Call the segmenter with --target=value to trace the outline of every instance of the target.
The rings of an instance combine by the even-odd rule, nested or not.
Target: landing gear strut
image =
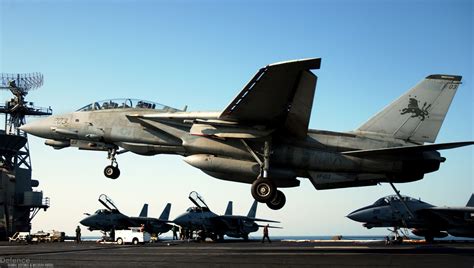
[[[268,177],[268,173],[270,165],[271,144],[271,140],[265,141],[263,156],[264,158],[263,162],[244,140],[241,140],[244,145],[249,152],[254,158],[260,166],[260,174],[257,179],[252,183],[251,192],[252,195],[255,200],[262,203],[266,203],[269,208],[275,210],[281,209],[286,203],[286,198],[284,194],[279,190],[277,188],[272,180]]]
[[[108,150],[108,159],[112,160],[111,161],[111,165],[106,166],[104,170],[104,175],[108,178],[113,179],[117,179],[120,175],[120,169],[119,171],[117,160],[116,162],[117,148],[115,147],[113,148]]]

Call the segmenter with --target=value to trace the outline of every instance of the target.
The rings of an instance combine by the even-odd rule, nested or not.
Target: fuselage
[[[165,233],[171,230],[172,226],[166,223],[155,218],[145,217],[129,217],[117,211],[111,211],[102,209],[97,211],[93,214],[87,217],[80,221],[81,224],[88,227],[90,231],[97,230],[106,231],[126,229],[130,227],[140,227],[142,223],[146,231],[150,233],[160,234]]]
[[[356,210],[350,213],[347,217],[355,221],[362,222],[364,227],[368,228],[383,227],[407,228],[412,230],[415,235],[429,237],[444,237],[448,234],[461,237],[474,237],[474,210],[463,207],[440,208],[416,199],[408,197],[404,197],[404,203],[397,196],[389,196],[377,200],[374,204]]]
[[[206,209],[202,209],[194,207],[191,207],[184,213],[178,216],[173,222],[185,228],[192,230],[200,230],[218,235],[225,235],[236,238],[248,238],[249,233],[257,231],[259,227],[256,223],[241,216],[220,216]]]
[[[82,110],[67,114],[53,116],[30,123],[25,126],[25,131],[47,139],[45,143],[57,149],[71,146],[86,150],[107,150],[116,146],[141,155],[172,154],[182,155],[187,163],[216,178],[247,183],[252,183],[260,172],[259,164],[239,138],[219,138],[212,135],[195,134],[191,129],[194,121],[200,119],[217,120],[219,113],[205,112],[183,112],[176,109],[168,110],[161,110],[138,108],[115,108],[117,109]],[[297,177],[310,178],[316,189],[325,189],[356,186],[374,185],[379,182],[407,182],[421,179],[425,173],[437,170],[444,159],[436,151],[413,154],[408,158],[368,158],[343,155],[346,151],[396,147],[414,145],[405,141],[373,133],[339,132],[309,130],[305,139],[295,139],[277,131],[273,134],[270,175],[278,187],[292,187],[300,185]],[[263,142],[258,138],[247,140],[248,146],[257,152],[263,151]],[[146,117],[157,113],[173,115],[174,119],[151,120]]]

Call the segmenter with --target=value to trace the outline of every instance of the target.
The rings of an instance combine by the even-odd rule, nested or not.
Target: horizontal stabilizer
[[[246,220],[256,221],[263,222],[269,222],[276,223],[280,223],[279,221],[269,220],[265,219],[255,218],[246,217]]]
[[[364,150],[348,151],[342,153],[342,154],[351,156],[360,157],[369,157],[388,156],[420,152],[432,151],[450,149],[466,146],[474,144],[474,141],[467,141],[465,142],[458,142],[446,143],[423,145],[419,145],[398,147],[375,149]]]
[[[283,227],[273,226],[268,226],[268,228],[281,229],[283,229]],[[260,227],[265,227],[265,225],[257,225]]]

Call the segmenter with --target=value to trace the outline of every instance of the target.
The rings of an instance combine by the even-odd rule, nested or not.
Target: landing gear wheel
[[[277,190],[273,182],[269,179],[263,178],[261,178],[254,181],[251,188],[251,193],[255,200],[259,202],[264,203],[269,201],[273,199],[277,191]]]
[[[286,202],[286,198],[283,192],[279,190],[277,190],[277,191],[274,198],[271,201],[267,202],[267,206],[271,209],[274,210],[278,210],[284,207],[284,206]]]
[[[108,178],[113,179],[117,179],[120,175],[120,171],[118,167],[112,165],[108,165],[104,170],[104,175]]]

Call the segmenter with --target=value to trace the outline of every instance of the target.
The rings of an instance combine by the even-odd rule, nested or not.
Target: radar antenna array
[[[12,99],[6,101],[4,105],[0,105],[0,113],[5,114],[5,127],[3,135],[11,135],[24,137],[26,139],[27,136],[25,132],[20,130],[20,127],[26,123],[26,116],[44,116],[52,114],[52,109],[50,108],[35,107],[32,102],[27,102],[25,98],[29,91],[41,87],[44,81],[44,76],[40,73],[16,74],[12,74],[0,73],[0,89],[9,90],[13,95]],[[2,158],[4,163],[9,163],[13,167],[18,167],[23,166],[31,170],[31,163],[29,155],[29,147],[27,141],[24,146],[17,151],[15,156],[7,155]],[[9,161],[10,156],[14,158]]]

